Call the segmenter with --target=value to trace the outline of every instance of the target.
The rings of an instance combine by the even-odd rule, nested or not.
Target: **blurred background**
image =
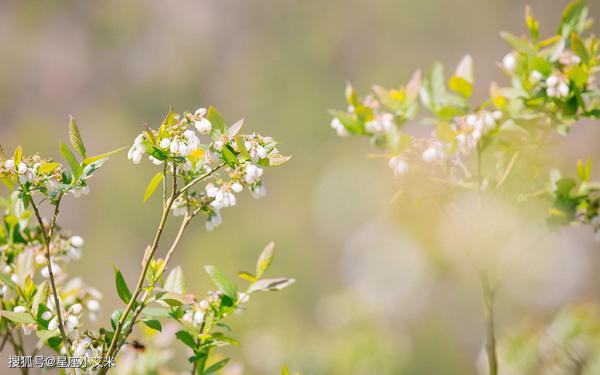
[[[212,287],[201,266],[214,263],[233,276],[239,269],[251,269],[262,248],[272,239],[276,244],[276,258],[269,275],[296,277],[297,284],[284,292],[254,297],[244,315],[230,320],[242,347],[224,351],[234,359],[229,374],[276,374],[283,363],[305,374],[477,374],[484,336],[480,290],[476,278],[452,244],[456,233],[473,231],[444,214],[435,222],[428,220],[440,208],[434,203],[393,199],[400,186],[381,159],[367,157],[373,150],[364,139],[339,140],[329,126],[328,108],[344,108],[343,89],[348,80],[364,93],[374,82],[393,88],[408,80],[414,69],[428,67],[437,59],[452,70],[465,52],[473,55],[476,65],[476,99],[486,96],[489,80],[504,81],[495,64],[508,50],[498,34],[502,30],[524,33],[523,12],[528,3],[541,21],[542,36],[554,31],[567,0],[463,0],[302,1],[298,0],[210,1],[113,0],[101,2],[65,0],[46,2],[4,0],[0,4],[0,143],[9,151],[22,143],[26,153],[38,152],[58,158],[58,142],[67,138],[68,114],[75,115],[91,155],[130,144],[145,124],[158,125],[171,105],[180,112],[214,104],[231,123],[243,117],[246,127],[282,141],[281,150],[295,156],[288,165],[267,172],[267,198],[256,201],[246,195],[235,209],[223,210],[223,225],[211,233],[198,221],[187,234],[175,262],[183,264],[189,287],[200,295]],[[70,266],[70,275],[81,276],[104,293],[102,324],[107,324],[111,311],[120,305],[113,286],[112,265],[117,264],[131,284],[137,277],[141,257],[159,219],[159,201],[142,204],[144,189],[154,173],[150,162],[134,167],[122,153],[112,158],[93,180],[91,196],[67,202],[61,224],[86,238],[83,258]],[[540,233],[539,225],[496,206],[502,218],[536,242],[509,261],[498,298],[498,333],[502,337],[518,326],[536,327],[548,324],[565,306],[600,302],[600,249],[588,227]],[[568,174],[574,174],[575,160],[592,155],[597,162],[593,177],[600,178],[599,123],[577,125],[569,138],[558,139],[551,152]],[[169,367],[177,371],[187,369],[183,346],[175,344]],[[600,3],[590,2],[592,16],[600,19]]]

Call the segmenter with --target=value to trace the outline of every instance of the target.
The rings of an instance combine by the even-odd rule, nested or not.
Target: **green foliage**
[[[118,295],[123,302],[128,303],[132,296],[131,291],[130,291],[122,274],[118,268],[114,267],[115,281],[116,288],[117,292]]]

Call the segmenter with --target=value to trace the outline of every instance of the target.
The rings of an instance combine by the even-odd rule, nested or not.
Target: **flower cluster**
[[[13,193],[12,200],[6,201],[5,214],[2,220],[8,224],[8,231],[0,230],[0,290],[3,308],[0,314],[11,321],[27,335],[34,331],[43,332],[44,337],[56,349],[65,352],[65,348],[60,346],[60,342],[52,339],[59,336],[57,310],[49,285],[49,272],[45,255],[41,227],[31,224],[23,227],[14,216],[13,203],[19,197]],[[80,257],[84,242],[81,237],[57,228],[50,244],[50,262],[61,305],[61,315],[66,334],[74,341],[81,335],[81,321],[84,316],[95,322],[100,309],[99,300],[103,297],[99,291],[84,284],[80,278],[69,278],[66,272],[67,263]],[[30,217],[31,212],[27,212]]]
[[[590,225],[594,232],[596,240],[600,241],[600,183],[590,181],[592,166],[591,159],[586,163],[579,161],[577,167],[577,171],[578,179],[565,178],[561,178],[560,173],[553,171],[548,189],[554,200],[553,207],[549,210],[548,217],[549,222],[556,225],[577,224]]]
[[[473,60],[467,55],[460,61],[454,74],[446,81],[442,64],[436,63],[424,79],[418,70],[406,85],[397,89],[388,89],[374,85],[372,93],[361,99],[349,84],[346,90],[347,109],[343,111],[332,111],[331,126],[339,136],[360,135],[369,137],[372,144],[386,151],[390,167],[396,176],[412,171],[442,171],[449,181],[461,186],[472,186],[486,180],[500,181],[510,165],[500,152],[488,156],[496,159],[497,170],[485,178],[466,166],[480,162],[474,160],[489,146],[502,145],[508,138],[516,149],[540,141],[550,128],[565,134],[574,121],[582,117],[600,118],[600,103],[595,77],[600,71],[597,39],[594,35],[584,36],[591,24],[584,1],[567,7],[557,34],[545,40],[538,41],[538,23],[528,8],[526,20],[530,33],[530,38],[521,38],[509,33],[501,34],[513,49],[503,57],[500,67],[510,78],[510,87],[499,87],[495,82],[490,85],[490,97],[481,105],[474,107],[469,103],[473,90]],[[405,125],[416,118],[421,107],[429,112],[419,119],[421,123],[436,127],[428,136],[417,135]]]
[[[212,106],[209,109],[201,108],[192,113],[177,114],[172,112],[168,114],[158,130],[148,128],[135,139],[128,156],[135,164],[139,163],[145,154],[155,165],[163,165],[162,180],[171,174],[184,185],[195,184],[201,180],[205,181],[204,189],[190,189],[177,197],[171,207],[171,212],[176,216],[202,212],[207,216],[206,228],[211,230],[221,223],[221,209],[237,205],[236,194],[247,188],[255,199],[264,196],[266,192],[262,179],[264,167],[280,165],[290,159],[279,153],[276,142],[271,137],[264,137],[256,133],[248,134],[239,134],[243,120],[228,128],[223,118]],[[200,137],[206,137],[202,142]],[[151,187],[156,188],[151,181]]]

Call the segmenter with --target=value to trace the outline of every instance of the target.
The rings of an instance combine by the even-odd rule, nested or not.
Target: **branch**
[[[56,224],[60,209],[60,205],[62,198],[62,192],[58,197],[58,198],[54,204],[55,208],[50,226],[47,232],[38,208],[30,192],[27,192],[31,200],[31,204],[38,222],[42,230],[45,250],[45,257],[49,275],[50,284],[54,302],[56,307],[56,311],[59,331],[60,331],[62,340],[66,350],[66,354],[69,359],[71,350],[70,346],[70,342],[67,337],[62,316],[59,297],[52,268],[50,250],[50,243]]]

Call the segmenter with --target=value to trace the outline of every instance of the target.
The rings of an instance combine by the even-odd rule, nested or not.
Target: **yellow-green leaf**
[[[82,175],[83,169],[70,149],[65,143],[61,142],[60,145],[60,152],[62,156],[63,156],[70,166],[76,178]]]
[[[465,79],[461,77],[455,75],[450,78],[449,83],[449,88],[453,91],[459,94],[465,98],[469,98],[472,94],[473,88],[471,83]]]
[[[144,198],[144,202],[146,202],[153,194],[162,181],[164,177],[164,173],[162,172],[158,172],[152,179],[148,185],[145,192]]]
[[[55,162],[51,162],[49,163],[45,163],[40,166],[38,170],[39,173],[44,174],[48,174],[52,172],[61,165],[60,164],[60,163]]]
[[[13,158],[15,166],[18,166],[22,159],[23,150],[21,145],[19,145],[16,149],[14,153]]]
[[[83,162],[84,165],[89,165],[95,162],[106,158],[112,155],[122,151],[128,148],[128,146],[125,146],[118,149],[99,155],[91,157],[86,158]]]
[[[86,157],[86,149],[82,140],[80,132],[74,117],[70,115],[69,129],[69,133],[70,143],[79,154],[85,159]]]

